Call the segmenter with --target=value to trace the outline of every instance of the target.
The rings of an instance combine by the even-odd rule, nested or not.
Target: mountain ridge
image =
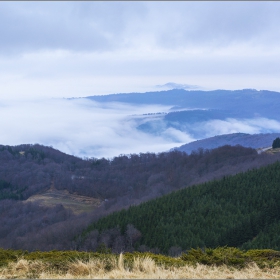
[[[275,91],[247,89],[237,90],[214,90],[210,91],[175,89],[162,91],[153,91],[142,93],[119,93],[107,95],[89,96],[82,98],[93,100],[99,102],[120,102],[140,104],[158,104],[178,106],[178,108],[190,107],[220,109],[224,109],[226,110],[234,105],[236,109],[240,112],[244,110],[244,108],[250,111],[252,107],[258,105],[261,110],[268,113],[271,108],[276,109],[276,104],[274,102],[280,100],[280,93]]]
[[[101,103],[106,102],[115,102],[126,103],[136,105],[156,105],[169,106],[169,109],[165,109],[164,114],[158,114],[156,118],[148,113],[136,117],[131,116],[131,119],[135,122],[137,130],[153,136],[160,136],[174,142],[182,143],[182,139],[178,135],[183,135],[192,139],[201,139],[217,135],[228,133],[250,133],[250,131],[256,131],[256,133],[275,133],[280,131],[280,117],[278,105],[280,102],[280,93],[274,91],[249,89],[235,90],[215,90],[209,91],[177,89],[172,90],[148,92],[142,93],[125,93],[102,96],[89,96],[83,98]],[[222,125],[226,128],[221,130]]]
[[[185,144],[179,147],[176,147],[172,149],[189,153],[199,148],[212,149],[217,148],[224,145],[240,145],[244,147],[248,147],[256,149],[271,147],[273,140],[280,136],[280,133],[268,133],[264,134],[264,133],[259,134],[237,133],[233,133],[231,134],[227,134],[219,135],[199,140]]]

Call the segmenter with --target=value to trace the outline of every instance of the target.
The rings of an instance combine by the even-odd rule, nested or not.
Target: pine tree
[[[273,149],[278,148],[280,148],[280,139],[278,136],[273,142],[272,147]]]

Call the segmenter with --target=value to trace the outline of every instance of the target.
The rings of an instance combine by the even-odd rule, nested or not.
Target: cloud
[[[155,18],[159,18],[157,25],[152,25],[150,30],[155,34],[157,44],[169,48],[183,49],[187,47],[194,47],[203,48],[206,46],[209,48],[219,48],[238,43],[248,43],[254,45],[267,45],[268,41],[270,45],[279,44],[279,29],[276,27],[279,20],[278,14],[280,10],[280,4],[271,2],[210,2],[206,3],[202,2],[198,2],[170,3],[166,2],[159,5],[152,3],[149,5],[153,7],[150,15]]]
[[[170,110],[170,106],[150,105],[137,106],[119,103],[99,103],[86,99],[38,99],[40,100],[0,101],[0,123],[2,130],[0,137],[0,143],[6,145],[33,144],[37,143],[53,147],[67,153],[82,157],[102,157],[109,158],[123,154],[146,152],[158,152],[167,151],[174,147],[197,140],[193,135],[202,135],[198,138],[204,138],[222,134],[241,132],[254,134],[255,133],[280,132],[280,122],[266,118],[213,120],[199,123],[182,131],[172,127],[167,127],[164,123],[158,122],[158,133],[151,134],[138,130],[139,120],[136,116],[149,113],[166,112]]]
[[[167,83],[163,85],[158,85],[155,87],[162,89],[188,89],[186,90],[191,89],[196,89],[200,88],[199,86],[195,85],[181,84],[170,82],[168,83]]]
[[[271,133],[280,131],[280,122],[272,119],[263,118],[243,119],[235,119],[229,118],[225,120],[212,120],[204,123],[198,124],[198,128],[195,130],[204,132],[204,136],[205,138],[223,134],[237,133],[237,132],[253,134],[264,133]]]
[[[217,2],[161,1],[155,2],[97,1],[9,2],[0,2],[0,95],[0,122],[3,132],[0,136],[0,143],[4,144],[39,143],[56,147],[67,153],[83,156],[109,157],[123,153],[166,150],[194,139],[188,134],[172,128],[163,129],[159,135],[153,136],[137,130],[137,123],[129,115],[165,111],[162,106],[146,107],[138,107],[120,104],[110,104],[86,103],[82,100],[51,100],[42,98],[59,97],[75,97],[124,92],[142,92],[154,90],[157,83],[159,89],[169,89],[173,88],[192,89],[199,87],[207,90],[220,88],[229,89],[251,88],[275,90],[279,92],[280,38],[280,2],[265,1],[261,2]],[[206,137],[224,133],[241,132],[254,133],[279,130],[279,122],[266,119],[240,120],[228,119],[223,121],[213,120],[207,123],[201,123],[196,129]]]
[[[123,92],[143,92],[155,89],[154,85],[165,85],[169,80],[175,84],[166,87],[187,88],[196,84],[206,90],[221,88],[228,89],[253,88],[279,91],[280,55],[280,34],[279,24],[280,2],[262,1],[229,2],[150,1],[137,2],[115,1],[111,2],[101,1],[64,1],[12,2],[0,2],[0,89],[1,97],[29,97],[33,96],[56,97],[70,97]]]
[[[168,139],[172,141],[170,142],[175,142],[188,143],[196,140],[187,133],[185,132],[183,132],[172,127],[170,127],[163,131],[161,135],[165,138],[163,139]]]
[[[51,97],[76,97],[125,92],[143,92],[157,90],[162,88],[155,88],[155,85],[164,85],[168,80],[180,85],[199,85],[201,89],[210,90],[219,88],[230,89],[255,88],[259,90],[265,89],[279,91],[280,53],[268,52],[264,55],[258,53],[254,55],[248,51],[232,49],[232,53],[239,54],[233,56],[221,53],[208,55],[202,53],[195,55],[178,53],[169,58],[168,53],[146,52],[141,54],[122,51],[98,54],[92,53],[81,53],[77,54],[65,51],[29,53],[22,56],[9,58],[0,56],[0,88],[1,98]]]
[[[136,113],[141,114],[166,110],[170,108],[166,106],[133,106],[125,104],[115,103],[100,104],[95,102],[83,99],[65,100],[51,99],[53,100],[43,100],[19,102],[1,102],[0,107],[0,123],[3,132],[0,136],[0,143],[7,145],[15,145],[27,143],[32,144],[36,143],[51,146],[69,154],[72,154],[83,157],[112,157],[120,154],[124,154],[144,152],[159,152],[168,150],[176,145],[184,143],[188,138],[181,133],[174,130],[165,132],[171,137],[154,136],[141,132],[136,129],[136,123],[130,116]]]
[[[84,51],[106,51],[118,48],[124,44],[124,32],[130,21],[135,22],[140,19],[145,9],[141,3],[107,2],[34,2],[33,3],[27,2],[14,3],[2,2],[0,5],[0,28],[1,38],[0,51],[3,53],[18,53],[31,52],[39,50],[57,50]]]
[[[195,2],[95,2],[22,2],[16,3],[0,2],[0,32],[1,36],[0,53],[15,53],[32,52],[42,50],[65,50],[77,52],[82,51],[88,52],[93,51],[102,52],[110,50],[139,48],[143,51],[154,48],[163,49],[183,50],[187,48],[218,48],[232,44],[251,42],[252,46],[261,45],[272,45],[279,44],[279,21],[280,3],[276,2],[209,2],[205,3]]]

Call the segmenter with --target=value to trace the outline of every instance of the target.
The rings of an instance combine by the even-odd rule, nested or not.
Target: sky
[[[278,79],[280,71],[280,3],[276,1],[193,1],[84,1],[34,1],[26,2],[22,1],[12,2],[0,2],[0,93],[7,98],[76,97],[123,92],[144,92],[170,82],[198,86],[205,90],[221,88],[226,89],[254,88],[280,91]]]
[[[30,1],[4,2],[0,1],[0,125],[5,128],[5,132],[0,138],[1,144],[39,143],[52,145],[66,152],[79,155],[83,154],[98,156],[111,156],[123,153],[146,151],[158,151],[171,148],[176,143],[183,143],[193,140],[190,135],[181,135],[179,131],[167,132],[179,136],[175,142],[167,141],[165,136],[155,139],[136,130],[131,120],[124,123],[130,113],[156,112],[166,108],[157,107],[133,108],[129,105],[120,104],[110,105],[106,108],[97,103],[86,105],[81,101],[69,102],[62,98],[90,96],[124,92],[141,92],[166,89],[179,86],[183,88],[204,90],[253,88],[280,91],[279,75],[280,71],[280,2],[266,1],[134,1]],[[105,139],[113,139],[117,143],[105,145]],[[128,141],[120,148],[124,138]]]

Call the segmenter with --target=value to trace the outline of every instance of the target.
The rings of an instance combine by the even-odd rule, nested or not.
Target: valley
[[[218,279],[280,278],[280,40],[279,27],[280,1],[215,1],[207,3],[192,1],[21,1],[0,1],[0,128],[0,279]]]
[[[277,249],[277,238],[272,234],[278,227],[278,207],[274,205],[278,195],[276,183],[278,179],[277,163],[280,159],[279,150],[262,147],[278,134],[231,134],[202,140],[198,149],[192,150],[189,154],[175,149],[169,152],[121,155],[112,159],[80,158],[63,153],[51,147],[27,144],[15,146],[0,145],[0,222],[4,225],[0,230],[0,247],[5,248],[33,250],[77,250],[81,251],[111,250],[115,253],[136,251],[161,253],[173,256],[193,247],[208,247],[230,245],[249,249],[256,246]],[[222,145],[228,138],[249,142],[253,145],[262,144],[261,153],[256,148],[239,146]],[[263,240],[261,230],[271,235],[272,244]],[[206,143],[213,143],[216,138],[221,146],[210,148]],[[243,234],[243,228],[252,228]],[[262,224],[265,216],[268,224]],[[235,239],[230,235],[235,232]],[[215,231],[209,225],[214,225]]]

